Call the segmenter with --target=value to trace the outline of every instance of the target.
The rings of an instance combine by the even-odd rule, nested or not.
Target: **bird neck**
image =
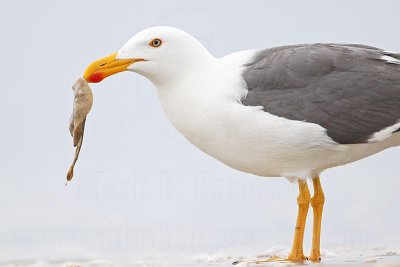
[[[180,51],[179,56],[175,57],[173,56],[163,59],[163,61],[159,63],[159,67],[162,71],[155,73],[151,73],[147,78],[158,88],[168,88],[185,82],[192,77],[193,74],[200,74],[205,72],[213,66],[214,66],[217,61],[217,59],[201,44],[199,42],[197,47],[191,47],[191,49],[186,51]]]

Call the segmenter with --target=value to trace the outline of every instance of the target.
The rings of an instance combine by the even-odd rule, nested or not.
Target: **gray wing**
[[[305,121],[319,124],[327,130],[327,134],[336,142],[344,144],[364,143],[377,132],[395,124],[400,120],[400,58],[400,54],[390,53],[377,48],[362,45],[340,44],[306,44],[273,48],[261,51],[256,54],[252,61],[244,66],[243,77],[247,85],[248,93],[242,101],[243,105],[262,106],[266,112],[293,120]]]

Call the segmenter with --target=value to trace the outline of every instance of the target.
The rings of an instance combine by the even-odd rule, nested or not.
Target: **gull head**
[[[159,84],[174,82],[185,77],[188,74],[207,66],[214,58],[200,42],[192,36],[184,31],[176,28],[162,26],[158,26],[143,30],[135,35],[123,45],[120,50],[110,55],[95,61],[88,66],[85,71],[83,76],[89,83],[96,83],[101,81],[107,77],[123,71],[130,71],[138,73],[144,76],[154,83]]]

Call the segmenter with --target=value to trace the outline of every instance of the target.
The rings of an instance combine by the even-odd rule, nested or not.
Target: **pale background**
[[[116,258],[132,259],[190,257],[202,254],[245,255],[264,252],[275,246],[290,248],[296,213],[297,187],[281,178],[267,179],[238,172],[227,167],[201,152],[189,143],[172,127],[161,109],[154,89],[148,81],[134,73],[125,73],[111,77],[100,84],[93,85],[94,107],[87,120],[84,144],[74,180],[65,187],[65,175],[74,153],[68,128],[73,96],[71,86],[91,61],[117,50],[135,33],[149,26],[166,25],[182,28],[201,40],[214,55],[221,56],[240,50],[299,43],[324,42],[362,43],[400,52],[400,1],[260,1],[49,1],[2,1],[0,10],[1,50],[0,77],[1,81],[0,130],[0,260],[21,259]],[[322,242],[325,253],[333,251],[383,248],[397,251],[400,247],[400,180],[399,167],[400,149],[388,150],[359,162],[324,172],[322,180],[326,194]],[[311,243],[309,223],[305,244],[307,253]]]

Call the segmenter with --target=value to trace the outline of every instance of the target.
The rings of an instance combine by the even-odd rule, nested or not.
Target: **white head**
[[[158,84],[167,83],[184,77],[187,72],[194,69],[204,67],[208,62],[214,58],[199,41],[184,31],[175,28],[162,26],[159,26],[146,29],[138,33],[129,40],[119,51],[101,59],[95,61],[85,70],[84,77],[88,82],[99,82],[109,76],[126,70],[138,73],[148,78],[154,83]]]

